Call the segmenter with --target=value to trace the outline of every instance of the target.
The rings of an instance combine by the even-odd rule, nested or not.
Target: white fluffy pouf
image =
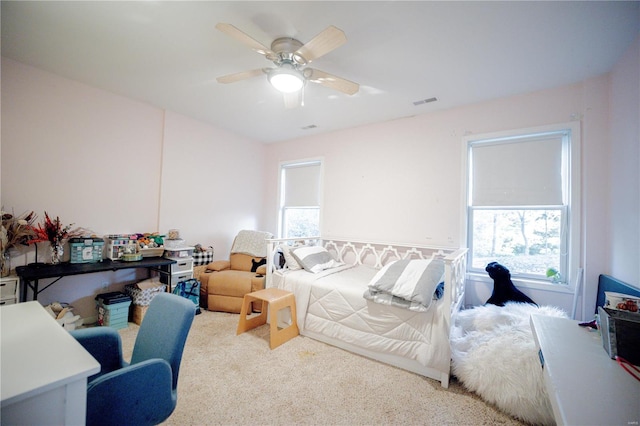
[[[555,424],[552,410],[543,380],[543,374],[530,324],[530,315],[535,314],[562,317],[568,317],[566,313],[558,308],[511,302],[502,307],[494,305],[485,305],[461,311],[457,316],[451,332],[452,364],[452,372],[468,389],[512,416],[530,424],[551,425]]]

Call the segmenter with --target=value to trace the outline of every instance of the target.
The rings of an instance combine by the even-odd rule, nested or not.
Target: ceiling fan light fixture
[[[304,78],[301,72],[291,67],[285,67],[283,66],[272,70],[268,74],[268,79],[271,85],[277,90],[283,93],[291,93],[299,91],[304,85]]]

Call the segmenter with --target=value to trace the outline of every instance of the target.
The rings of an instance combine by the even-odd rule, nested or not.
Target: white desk
[[[87,377],[100,371],[100,364],[44,310],[38,302],[28,302],[3,307],[0,311],[1,332],[0,365],[0,381],[1,417],[2,425],[19,424],[39,424],[76,425],[85,423]]]
[[[602,345],[601,336],[596,332],[591,332],[579,326],[577,321],[547,316],[532,315],[531,322],[534,337],[544,359],[544,379],[557,424],[574,426],[638,425],[640,421],[640,382],[634,378],[609,357]]]

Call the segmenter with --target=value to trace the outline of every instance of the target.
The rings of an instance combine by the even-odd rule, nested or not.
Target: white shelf
[[[544,361],[544,378],[557,425],[637,425],[640,420],[640,382],[620,367],[615,360],[611,359],[603,348],[600,333],[578,326],[578,321],[561,318],[536,315],[532,315],[531,325],[535,341]]]

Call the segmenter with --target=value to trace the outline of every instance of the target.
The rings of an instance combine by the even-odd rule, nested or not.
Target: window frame
[[[285,210],[293,208],[302,209],[318,209],[318,229],[321,230],[322,218],[323,185],[324,169],[324,158],[308,158],[310,159],[294,160],[279,163],[278,186],[278,238],[287,238],[284,234],[286,227],[284,222],[286,217]],[[307,206],[297,206],[293,207],[285,205],[285,195],[286,189],[285,171],[290,168],[310,166],[314,166],[319,165],[318,204],[319,205]],[[310,235],[304,237],[316,237],[319,235]]]
[[[465,179],[464,183],[462,233],[469,249],[469,258],[467,264],[467,274],[475,279],[488,277],[483,268],[473,268],[473,240],[472,230],[473,212],[477,210],[497,209],[502,210],[553,210],[562,209],[561,232],[566,232],[566,236],[561,236],[561,252],[566,252],[566,259],[561,269],[564,285],[558,286],[549,278],[512,271],[512,280],[525,287],[549,289],[553,288],[574,291],[581,261],[581,181],[580,158],[581,138],[579,121],[551,125],[482,134],[468,134],[463,139],[463,167]],[[535,206],[531,205],[519,206],[472,206],[472,183],[471,158],[472,148],[483,143],[515,143],[545,134],[555,134],[566,133],[566,142],[562,142],[566,160],[562,165],[563,204],[558,206]]]

